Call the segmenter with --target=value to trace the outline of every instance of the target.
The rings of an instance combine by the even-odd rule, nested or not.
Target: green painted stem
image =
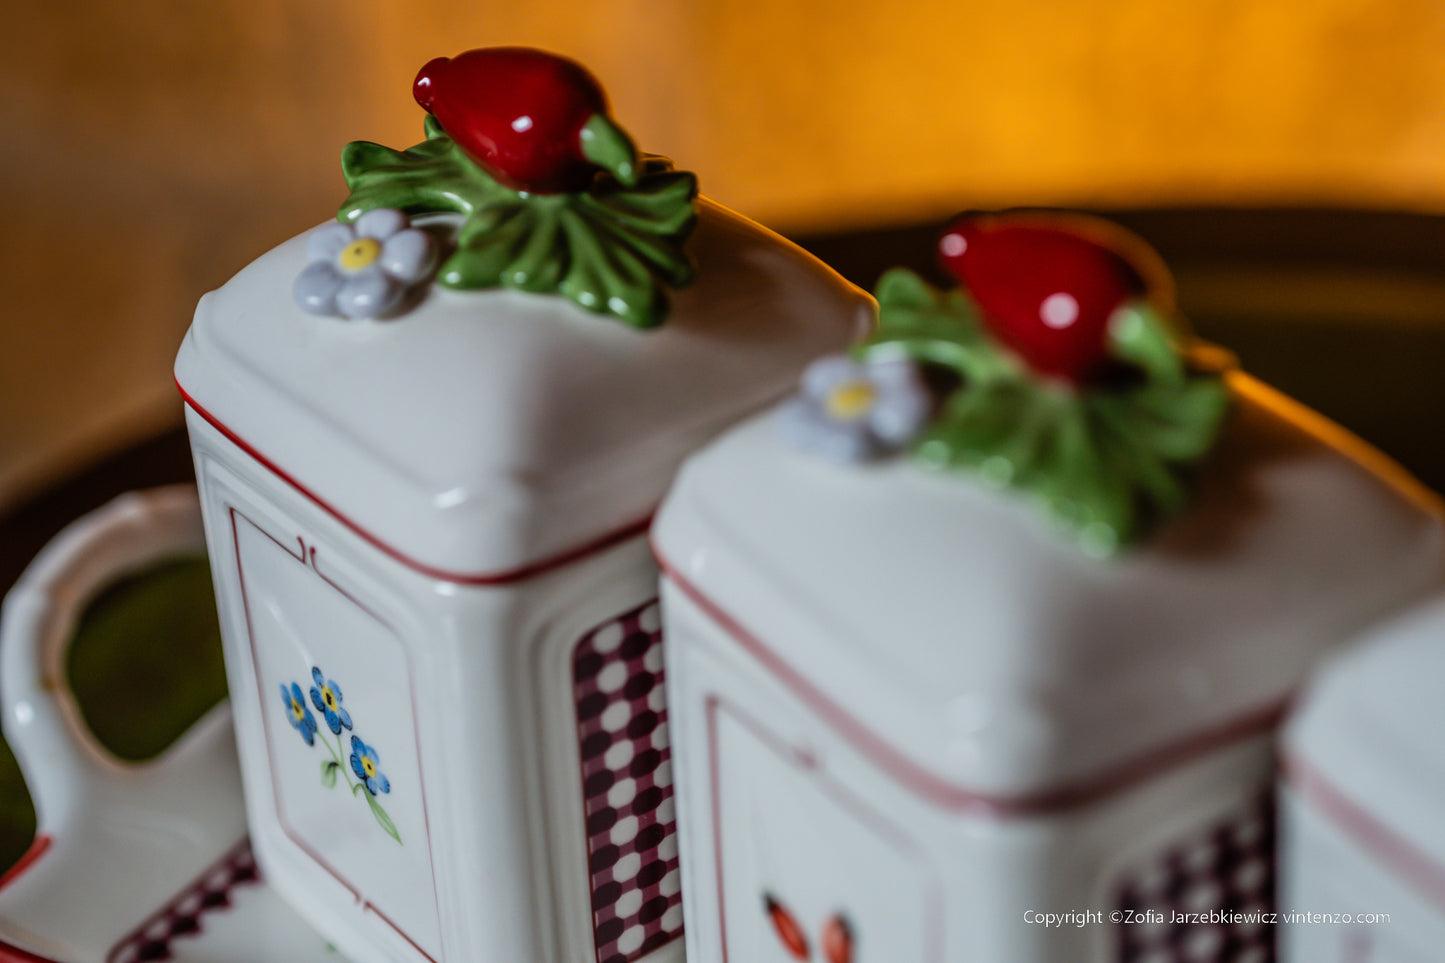
[[[322,738],[323,743],[331,754],[343,777],[355,796],[357,787],[363,784],[353,782],[349,775],[349,768],[341,757],[341,747],[340,734],[335,734],[337,748],[333,749],[331,743]]]

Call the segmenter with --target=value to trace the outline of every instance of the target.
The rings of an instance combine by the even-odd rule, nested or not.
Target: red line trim
[[[50,848],[54,839],[47,834],[38,834],[21,858],[0,876],[0,890],[5,888],[41,858]],[[0,963],[58,963],[49,958],[40,956],[20,948],[0,939]]]
[[[299,555],[292,554],[287,546],[233,506],[229,509],[238,580],[253,668],[261,711],[263,737],[266,741],[266,752],[268,767],[271,771],[271,779],[274,811],[285,836],[349,892],[354,902],[361,901],[361,894],[345,878],[296,833],[285,819],[280,785],[271,762],[276,756],[275,741],[270,714],[265,711],[265,684],[256,668],[260,666],[259,649],[254,636],[254,625],[249,609],[249,596],[246,585],[243,558],[240,545],[238,519],[244,520],[288,555],[306,567],[305,542],[298,537],[302,550]]]
[[[50,848],[54,840],[49,834],[38,834],[20,859],[0,876],[0,890],[2,890],[38,861]]]
[[[38,955],[12,945],[0,939],[0,963],[62,963],[51,958]]]
[[[227,439],[277,477],[362,539],[386,555],[427,577],[464,585],[495,586],[518,582],[538,576],[614,547],[647,531],[651,524],[655,508],[644,516],[587,542],[515,568],[493,572],[462,573],[431,566],[409,556],[385,542],[333,506],[281,468],[234,432],[192,398],[177,380],[176,385],[186,405]]]
[[[1383,824],[1298,755],[1286,754],[1282,761],[1285,781],[1302,797],[1417,890],[1440,907],[1445,908],[1445,867],[1408,840]]]
[[[363,901],[362,906],[363,912],[369,912],[381,919],[384,924],[388,926],[399,935],[419,954],[431,963],[436,963],[435,959],[430,955],[410,936],[374,904],[369,901]]]
[[[971,812],[994,818],[1016,818],[1044,815],[1081,807],[1130,787],[1197,756],[1273,730],[1285,715],[1292,699],[1288,694],[1222,723],[1135,756],[1093,775],[1037,793],[1008,796],[968,791],[936,775],[900,753],[800,673],[688,581],[653,543],[653,552],[662,571],[690,599],[776,677],[873,762],[913,792],[941,808]]]

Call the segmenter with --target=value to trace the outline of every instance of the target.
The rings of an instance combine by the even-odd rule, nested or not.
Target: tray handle
[[[81,611],[98,593],[122,579],[167,559],[205,554],[205,539],[195,487],[174,486],[125,494],[72,523],[41,550],[6,598],[0,614],[0,702],[4,733],[20,765],[35,804],[40,834],[60,834],[95,811],[98,796],[109,804],[133,804],[159,816],[168,816],[163,787],[180,783],[235,782],[235,752],[227,702],[215,708],[158,758],[138,765],[120,762],[99,746],[84,723],[65,678],[65,656]],[[213,813],[199,817],[183,798],[173,801],[175,815],[205,836],[234,839],[243,831],[232,814]]]

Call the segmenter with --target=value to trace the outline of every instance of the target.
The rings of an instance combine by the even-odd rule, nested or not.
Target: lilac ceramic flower
[[[349,761],[358,779],[362,781],[373,797],[390,791],[388,778],[379,770],[379,758],[375,749],[353,735],[351,739],[352,753]]]
[[[862,461],[899,448],[911,441],[924,427],[931,410],[931,398],[913,362],[905,358],[860,362],[839,354],[817,360],[804,371],[799,394],[779,411],[780,424],[786,438],[797,447],[838,462]]]
[[[378,208],[365,213],[352,224],[334,222],[315,229],[306,241],[309,264],[297,278],[292,292],[297,303],[309,313],[373,319],[388,313],[399,305],[408,289],[429,276],[435,257],[431,238],[421,230],[411,227],[407,216],[396,209]]]
[[[352,721],[348,711],[341,706],[342,694],[338,684],[333,680],[325,679],[319,668],[313,666],[312,675],[314,685],[310,690],[310,696],[317,709],[323,713],[329,728],[335,734],[339,734],[342,728],[352,729]]]
[[[280,685],[281,696],[291,723],[297,729],[308,746],[314,745],[317,724],[313,715],[305,703],[300,686],[294,682],[288,687],[285,683]]]

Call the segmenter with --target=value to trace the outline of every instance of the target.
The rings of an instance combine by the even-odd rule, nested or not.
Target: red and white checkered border
[[[683,926],[671,764],[658,603],[655,598],[587,632],[574,647],[573,659],[578,741],[581,763],[597,963],[629,963],[682,936]]]
[[[231,894],[238,886],[259,884],[260,877],[250,844],[248,839],[242,841],[184,890],[116,945],[106,957],[106,963],[139,963],[173,958],[172,943],[176,938],[199,935],[202,931],[204,916],[231,908]]]
[[[1126,872],[1116,885],[1116,908],[1145,922],[1121,923],[1116,928],[1119,963],[1274,963],[1276,927],[1267,922],[1275,909],[1275,815],[1272,795],[1266,792],[1228,818],[1203,827]],[[1250,920],[1236,922],[1170,922],[1182,916],[1214,913],[1250,916]]]

